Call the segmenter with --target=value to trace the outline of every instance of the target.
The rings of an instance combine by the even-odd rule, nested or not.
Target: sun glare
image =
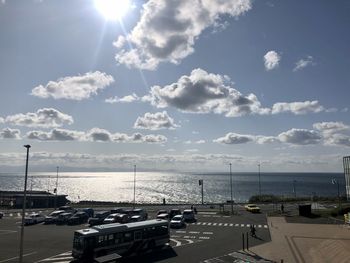
[[[117,20],[122,18],[128,10],[130,8],[130,4],[129,0],[94,0],[95,6],[97,9],[106,19],[111,20]]]

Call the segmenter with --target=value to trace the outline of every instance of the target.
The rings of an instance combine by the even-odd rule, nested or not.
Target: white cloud
[[[301,59],[295,63],[295,67],[294,67],[293,71],[297,71],[302,69],[306,67],[311,65],[315,65],[314,60],[313,62],[313,58],[314,57],[310,56],[305,57],[307,58]]]
[[[0,117],[0,123],[4,123],[5,122],[4,118]]]
[[[164,112],[150,113],[145,113],[143,117],[138,117],[134,125],[134,128],[139,129],[157,130],[164,129],[175,129],[181,126],[175,124],[174,119],[170,117],[166,111],[162,111]]]
[[[76,131],[72,130],[60,129],[56,128],[48,132],[40,131],[29,131],[26,136],[29,139],[37,140],[42,141],[80,141],[84,140],[85,136],[85,133],[83,132]]]
[[[19,139],[21,138],[20,134],[21,134],[20,130],[17,129],[5,128],[1,131],[0,132],[0,138],[5,139]]]
[[[243,144],[254,141],[255,139],[255,137],[251,135],[245,135],[234,133],[228,133],[223,137],[221,137],[217,139],[213,140],[213,142],[224,144]]]
[[[109,98],[106,99],[105,102],[108,103],[112,104],[120,102],[123,103],[132,103],[132,102],[140,100],[140,99],[134,92],[133,94],[125,96],[121,98],[117,97],[117,96]]]
[[[278,67],[279,65],[280,59],[281,61],[281,56],[277,52],[272,50],[273,51],[268,51],[264,56],[264,62],[265,68],[267,71],[272,70]]]
[[[317,123],[313,124],[313,128],[318,130],[327,135],[328,134],[332,134],[341,131],[349,130],[350,128],[350,126],[346,125],[342,122],[319,122],[321,123]]]
[[[204,140],[199,140],[195,141],[187,140],[189,141],[185,141],[184,144],[204,144],[207,142]]]
[[[8,116],[5,118],[5,122],[12,125],[32,127],[51,128],[56,127],[60,127],[65,124],[69,125],[73,123],[73,118],[69,115],[63,113],[55,109],[51,108],[43,108],[38,110],[34,113],[30,113],[22,114],[23,113]]]
[[[139,21],[130,34],[125,37],[120,36],[114,44],[118,49],[116,56],[118,63],[131,67],[152,70],[156,69],[159,63],[164,62],[170,62],[176,64],[180,64],[181,60],[194,52],[194,46],[195,42],[204,30],[209,27],[217,25],[221,20],[221,24],[226,24],[222,20],[228,16],[236,18],[250,10],[252,5],[250,0],[194,0],[190,1],[186,0],[171,1],[165,0],[151,0],[143,5],[143,10]],[[129,49],[130,44],[133,46]]]
[[[265,144],[276,143],[280,142],[279,139],[273,136],[265,136],[259,135],[255,137],[255,139],[256,143],[261,144]]]
[[[200,151],[197,149],[188,149],[186,150],[184,151],[186,152],[191,153],[195,153]]]
[[[325,139],[325,143],[328,145],[332,145],[346,147],[350,147],[350,136],[342,134],[333,134],[331,135]]]
[[[128,143],[157,143],[161,144],[167,142],[167,138],[162,135],[153,135],[155,134],[144,135],[140,133],[136,133],[129,135],[122,133],[112,133],[104,129],[97,128],[93,128],[86,132],[80,131],[61,129],[54,129],[48,132],[42,131],[29,131],[26,136],[29,139],[37,140],[42,141],[80,141],[87,142],[85,141],[100,142],[105,142]]]
[[[313,101],[295,102],[288,103],[284,102],[275,103],[272,108],[272,114],[276,114],[284,112],[290,112],[297,115],[305,114],[310,113],[317,113],[325,110],[325,109],[322,105],[318,104],[320,103],[316,100]]]
[[[81,100],[90,98],[93,95],[95,95],[101,90],[113,83],[114,81],[113,77],[101,72],[97,71],[95,72],[89,72],[84,75],[72,76],[61,78],[56,81],[50,81],[46,86],[40,85],[33,89],[31,95],[36,96],[42,98],[47,98],[51,97],[55,99]]]
[[[317,132],[313,130],[300,129],[296,129],[294,128],[292,129],[287,131],[279,134],[278,137],[281,142],[298,145],[304,145],[317,144],[321,142],[322,136]]]
[[[159,108],[163,108],[171,106],[176,108],[184,112],[199,113],[208,113],[212,112],[218,114],[224,114],[228,117],[235,117],[250,114],[265,114],[269,113],[269,109],[263,108],[257,98],[253,93],[246,96],[242,95],[239,91],[231,87],[227,76],[213,74],[209,74],[205,71],[201,69],[194,69],[189,76],[183,76],[175,83],[163,87],[157,86],[152,87],[149,95],[143,97],[143,101],[148,101],[153,105]]]

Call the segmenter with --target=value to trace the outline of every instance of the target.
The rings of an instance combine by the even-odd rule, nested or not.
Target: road
[[[171,240],[168,249],[164,249],[156,252],[148,253],[140,258],[135,258],[124,260],[124,262],[204,262],[216,262],[217,258],[220,258],[221,262],[232,262],[227,254],[242,249],[242,233],[248,233],[250,224],[256,225],[258,238],[249,238],[249,245],[253,246],[261,244],[270,240],[269,230],[266,221],[265,213],[258,214],[254,214],[244,211],[243,207],[235,205],[236,215],[230,216],[220,215],[213,211],[199,212],[197,216],[197,222],[189,224],[185,228],[179,229],[171,229]],[[88,227],[85,225],[71,226],[63,225],[63,226],[39,224],[25,227],[24,252],[24,262],[63,263],[70,262],[73,260],[70,254],[74,230]],[[0,263],[10,262],[18,262],[19,241],[20,229],[19,223],[20,219],[16,213],[11,216],[7,216],[0,221]],[[154,212],[150,212],[150,217],[155,217]]]

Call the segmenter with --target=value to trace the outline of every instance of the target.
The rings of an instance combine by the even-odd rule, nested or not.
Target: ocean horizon
[[[204,202],[225,202],[230,199],[230,173],[190,173],[168,172],[136,172],[136,203],[161,203],[164,197],[167,203],[201,203],[201,187],[198,180],[203,180],[203,190]],[[58,175],[58,193],[68,195],[68,199],[75,202],[84,200],[97,201],[132,202],[134,187],[134,172],[63,172]],[[261,189],[261,194],[271,194],[288,197],[295,196],[300,197],[323,196],[337,196],[337,186],[331,180],[335,179],[339,184],[340,194],[345,195],[345,181],[343,173],[265,173],[260,173]],[[236,173],[232,173],[233,199],[237,202],[247,202],[251,196],[259,194],[259,178],[258,173]],[[29,173],[28,178],[27,189],[53,192],[56,186],[57,174],[52,172],[47,173],[41,172],[39,173]],[[0,190],[11,190],[22,191],[24,186],[24,173],[0,173]]]

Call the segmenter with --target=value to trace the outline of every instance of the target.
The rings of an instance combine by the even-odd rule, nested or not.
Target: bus
[[[129,256],[141,253],[148,250],[167,245],[170,241],[169,222],[166,220],[152,220],[123,224],[115,223],[111,224],[99,225],[90,228],[74,231],[72,256],[76,259],[84,259],[84,262],[111,254],[116,254],[122,256]]]

